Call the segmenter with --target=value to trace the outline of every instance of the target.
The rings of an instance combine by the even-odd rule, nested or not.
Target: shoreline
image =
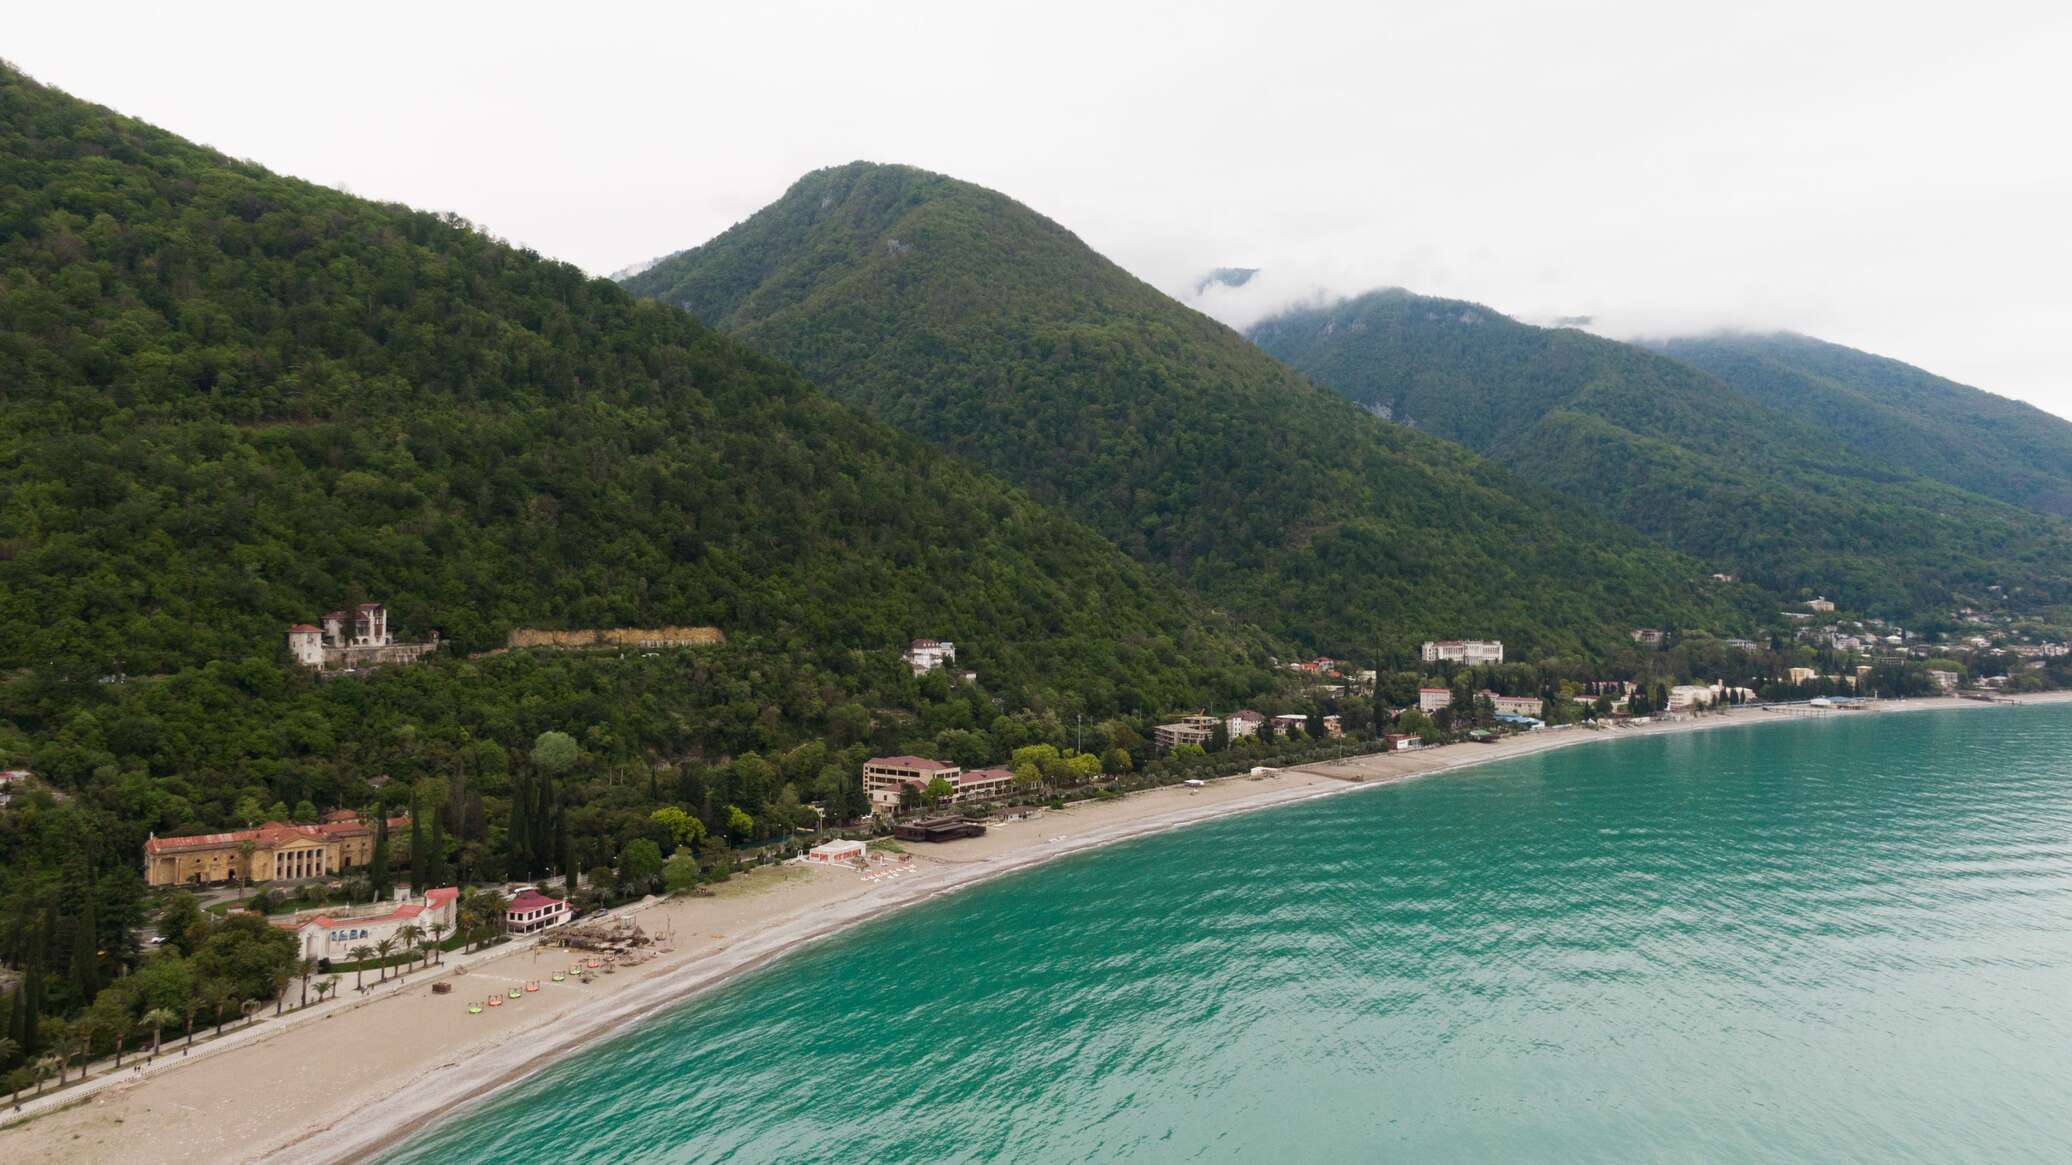
[[[1168,786],[990,827],[984,837],[913,849],[911,869],[897,877],[867,883],[856,871],[790,864],[763,868],[721,884],[716,898],[654,899],[612,912],[679,935],[677,950],[587,986],[554,984],[555,991],[479,1017],[463,1014],[468,990],[546,976],[537,968],[542,947],[522,946],[475,961],[463,971],[428,969],[387,994],[254,1033],[247,1043],[71,1098],[0,1129],[3,1155],[45,1161],[105,1161],[127,1156],[137,1147],[123,1132],[149,1128],[155,1155],[166,1161],[281,1160],[336,1162],[364,1160],[394,1146],[461,1105],[488,1097],[654,1014],[772,963],[785,955],[913,905],[1065,857],[1210,821],[1594,742],[1725,728],[1905,712],[2008,706],[1946,697],[1874,703],[1868,710],[1789,715],[1756,708],[1620,729],[1554,728],[1489,744],[1466,743],[1216,779],[1204,787]],[[2072,702],[2072,691],[2020,696],[2015,704]],[[463,990],[435,997],[429,982],[452,982]],[[261,1106],[247,1089],[256,1083],[269,1095]],[[548,969],[569,956],[555,947]]]

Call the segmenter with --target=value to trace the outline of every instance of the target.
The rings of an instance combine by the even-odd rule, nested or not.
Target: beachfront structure
[[[1419,710],[1428,714],[1451,706],[1453,697],[1450,688],[1419,688]]]
[[[903,656],[914,675],[918,676],[954,663],[956,659],[955,645],[951,642],[919,638],[911,641]]]
[[[1225,718],[1227,739],[1233,740],[1256,735],[1265,719],[1264,714],[1248,709],[1243,709],[1232,713]]]
[[[1788,683],[1798,685],[1813,682],[1819,674],[1815,669],[1807,667],[1793,667],[1788,670]]]
[[[1541,697],[1531,697],[1499,695],[1493,692],[1482,693],[1489,698],[1496,714],[1537,718],[1542,715],[1543,702]]]
[[[359,910],[326,910],[275,921],[270,924],[296,935],[301,958],[348,961],[353,947],[372,946],[384,940],[395,940],[404,926],[416,925],[424,941],[433,941],[432,926],[443,927],[442,933],[452,933],[458,926],[457,905],[459,890],[453,886],[429,890],[421,899],[406,898],[394,903],[381,903]]]
[[[437,633],[424,643],[399,643],[393,639],[384,605],[372,602],[327,613],[320,625],[294,624],[286,631],[289,654],[299,664],[316,670],[349,669],[386,664],[409,663],[438,648]]]
[[[1159,750],[1168,751],[1184,744],[1190,744],[1205,748],[1212,742],[1215,730],[1221,722],[1217,717],[1198,714],[1184,717],[1178,722],[1159,725],[1154,729],[1154,740]]]
[[[899,840],[923,842],[941,842],[981,836],[987,831],[982,824],[959,817],[946,816],[904,822],[894,827],[894,837]]]
[[[1954,692],[1959,686],[1960,676],[1958,672],[1936,669],[1932,669],[1927,672],[1929,678],[1941,692],[1946,693]]]
[[[1426,641],[1422,646],[1422,658],[1424,662],[1457,662],[1472,666],[1503,663],[1503,644],[1499,641],[1459,640]]]
[[[810,862],[830,865],[862,863],[867,860],[867,845],[862,841],[850,839],[840,839],[823,843],[810,849],[804,857]]]
[[[1420,746],[1421,742],[1420,737],[1410,734],[1390,733],[1383,736],[1388,751],[1406,751]]]
[[[537,932],[567,922],[571,916],[570,906],[566,901],[549,897],[533,889],[527,889],[514,897],[506,907],[504,927],[507,934],[520,935]]]
[[[184,837],[148,837],[144,849],[144,872],[148,886],[199,885],[232,881],[257,882],[293,880],[337,875],[372,862],[375,830],[351,814],[344,819],[309,826],[270,822],[254,829]],[[408,817],[389,818],[391,846],[400,846],[408,835]]]
[[[952,789],[947,801],[955,803],[1005,796],[1011,789],[1013,774],[1006,768],[988,768],[966,772],[956,765],[916,756],[890,756],[870,759],[862,766],[865,790],[873,806],[880,809],[895,809],[899,806],[902,788],[913,787],[918,794],[937,778],[945,780]]]

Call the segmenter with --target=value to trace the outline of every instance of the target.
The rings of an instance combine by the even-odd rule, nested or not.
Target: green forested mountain
[[[673,256],[625,282],[632,291],[686,309],[798,367],[823,388],[1075,512],[1134,555],[1172,568],[1228,609],[1321,648],[1362,653],[1436,634],[1498,634],[1526,652],[1563,652],[1612,641],[1634,624],[1717,625],[1734,618],[1697,579],[1697,565],[1644,542],[1452,445],[1366,415],[1291,373],[1228,329],[1178,304],[1093,252],[1063,227],[992,191],[911,168],[860,163],[808,174],[774,204],[705,245]]]
[[[1980,593],[1991,583],[2019,586],[2027,603],[2064,602],[2072,572],[2072,533],[2066,525],[1924,476],[1904,457],[1866,454],[1859,446],[1752,399],[1710,375],[1648,351],[1570,330],[1529,327],[1478,305],[1391,291],[1374,292],[1325,307],[1296,309],[1254,326],[1250,335],[1264,350],[1363,406],[1482,451],[1530,478],[1729,572],[1785,592],[1822,591],[1857,609],[1901,616],[1946,608],[1952,593]]]
[[[1650,342],[1647,346],[1723,380],[1754,401],[1791,416],[1870,459],[1906,466],[1922,475],[2039,512],[2072,516],[2072,423],[2024,403],[1950,381],[1901,362],[1795,334],[1727,333]]]
[[[821,395],[792,371],[682,316],[440,216],[372,203],[278,177],[11,75],[0,74],[0,621],[0,668],[64,666],[155,675],[222,658],[276,657],[283,629],[361,595],[386,600],[407,635],[439,630],[464,651],[500,645],[508,627],[714,623],[733,635],[810,649],[895,648],[919,633],[967,642],[971,664],[1015,680],[1136,682],[1165,699],[1240,657],[1236,635],[1079,525]]]
[[[590,890],[646,892],[672,848],[713,875],[731,868],[729,845],[791,839],[796,829],[861,811],[860,761],[876,751],[936,751],[970,765],[1005,762],[1017,747],[1084,741],[1120,772],[1143,759],[1142,717],[1163,708],[1270,694],[1272,640],[1213,611],[1076,521],[818,392],[794,371],[689,318],[438,215],[376,204],[268,173],[0,69],[0,767],[34,769],[39,779],[0,814],[0,965],[9,970],[0,1086],[52,1045],[39,1025],[106,1006],[134,1021],[149,1001],[121,987],[174,956],[140,953],[134,936],[149,907],[138,868],[144,838],[315,817],[335,807],[410,812],[426,832],[410,847],[412,884],[599,870]],[[406,639],[443,631],[450,648],[413,665],[321,680],[285,658],[284,629],[357,599],[381,599]],[[709,624],[726,629],[728,646],[643,653],[472,653],[501,645],[509,628]],[[896,653],[914,635],[953,639],[979,686],[912,676]],[[200,956],[164,1006],[235,990]],[[361,896],[387,888],[371,869],[351,883]],[[96,1048],[124,1028],[96,1019]]]

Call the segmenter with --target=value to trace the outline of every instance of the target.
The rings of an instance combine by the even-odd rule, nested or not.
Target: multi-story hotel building
[[[983,769],[966,772],[956,765],[916,756],[875,757],[866,762],[862,771],[866,793],[875,809],[897,809],[903,788],[911,787],[920,792],[938,777],[944,779],[953,790],[948,800],[954,803],[1003,796],[1011,789],[1012,773],[1004,768]]]

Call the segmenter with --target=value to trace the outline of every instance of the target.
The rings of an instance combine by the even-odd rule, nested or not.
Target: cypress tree
[[[441,811],[435,806],[431,813],[428,850],[425,861],[427,887],[437,887],[448,881],[445,866],[443,823]]]
[[[413,789],[411,811],[410,850],[410,884],[412,897],[421,896],[426,888],[426,849],[423,825],[422,799]]]
[[[374,847],[369,870],[369,878],[373,888],[374,900],[384,900],[390,897],[392,889],[389,867],[389,841],[386,810],[377,804],[376,809],[376,830]]]

